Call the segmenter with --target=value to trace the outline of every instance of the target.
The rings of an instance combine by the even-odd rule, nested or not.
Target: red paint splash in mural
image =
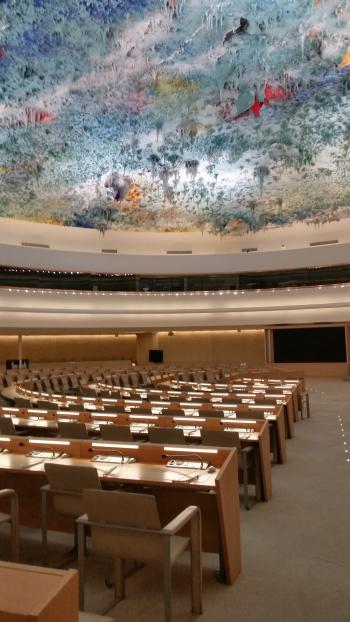
[[[26,120],[29,125],[33,125],[39,123],[49,123],[55,121],[56,117],[50,113],[44,110],[39,109],[30,107],[26,107],[25,110]]]

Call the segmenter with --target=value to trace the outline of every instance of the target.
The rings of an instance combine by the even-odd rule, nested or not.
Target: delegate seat
[[[11,558],[13,562],[18,562],[19,556],[19,509],[18,496],[15,490],[11,489],[2,489],[0,492],[0,502],[4,499],[10,499],[10,512],[6,513],[0,512],[0,525],[7,524],[9,523],[11,528]]]
[[[185,444],[186,441],[183,430],[181,429],[162,427],[149,427],[148,432],[149,441],[153,443],[157,443],[161,444],[163,443],[178,444]]]
[[[250,509],[248,484],[251,482],[255,484],[256,500],[261,500],[261,476],[259,460],[254,446],[241,447],[239,435],[237,432],[227,432],[219,430],[201,429],[201,441],[202,445],[218,447],[235,447],[238,452],[238,462],[239,476],[242,481],[243,487],[245,509],[248,510]]]
[[[82,494],[85,489],[100,489],[101,485],[97,469],[92,467],[64,465],[52,462],[46,462],[44,467],[46,477],[49,483],[41,488],[42,502],[42,547],[43,565],[46,565],[47,559],[47,525],[48,503],[48,495],[52,496],[54,509],[57,514],[70,517],[75,519],[83,513],[83,505]],[[77,536],[75,531],[75,547],[77,547]]]
[[[61,438],[70,439],[80,439],[85,440],[89,438],[88,432],[85,424],[81,422],[72,421],[62,421],[58,420],[57,425],[58,423],[58,433]]]
[[[10,436],[23,435],[26,433],[24,432],[19,432],[16,428],[14,424],[11,416],[0,416],[0,432],[1,434]]]
[[[109,424],[100,424],[100,430],[101,438],[104,440],[114,441],[131,442],[133,441],[133,438],[130,429],[129,425]]]
[[[163,568],[164,606],[164,622],[171,622],[171,570],[172,566],[181,553],[189,547],[191,554],[191,580],[192,612],[202,614],[201,525],[200,509],[190,505],[163,527],[161,523],[156,498],[152,495],[124,492],[93,490],[86,490],[83,494],[84,515],[77,520],[78,530],[78,558],[80,609],[84,611],[85,603],[85,531],[90,528],[93,550],[98,553],[113,558],[116,566],[115,602],[125,597],[124,574],[124,561],[129,560],[160,564]],[[190,525],[190,537],[177,536],[178,532],[186,525]],[[108,606],[107,610],[113,605]]]

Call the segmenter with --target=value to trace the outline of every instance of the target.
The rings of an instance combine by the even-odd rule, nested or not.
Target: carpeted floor
[[[332,379],[310,379],[307,383],[310,393],[312,418],[296,424],[294,439],[287,441],[287,464],[272,466],[273,497],[270,502],[257,504],[248,512],[241,510],[242,550],[242,573],[233,586],[222,585],[215,580],[216,556],[204,555],[204,615],[198,618],[202,622],[346,622],[350,621],[350,471],[350,434],[350,383]],[[127,598],[109,613],[119,622],[161,622],[163,618],[162,603],[162,578],[157,570],[145,566],[127,580]],[[189,575],[188,560],[185,554],[173,569],[173,622],[184,622],[194,619],[190,612]],[[103,561],[90,554],[88,563],[87,610],[98,612],[111,597],[111,593],[104,585]],[[25,563],[40,563],[40,532],[22,528],[22,556]],[[60,534],[50,533],[50,548],[53,564],[71,542]],[[0,550],[7,550],[5,539],[1,537]]]

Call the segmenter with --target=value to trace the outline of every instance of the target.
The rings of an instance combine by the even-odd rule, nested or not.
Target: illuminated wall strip
[[[173,422],[192,422],[196,423],[201,422],[205,422],[206,420],[205,418],[195,417],[197,418],[185,417],[175,417],[171,420],[173,420]]]
[[[189,450],[184,450],[184,447],[164,446],[163,449],[164,451],[177,452],[183,454],[190,455],[195,453],[202,454],[217,454],[219,450],[215,449],[203,449],[193,448],[192,446],[187,449]]]
[[[91,445],[94,448],[103,448],[122,449],[139,449],[139,445],[137,444],[121,444],[117,442],[112,443],[98,442],[92,442]]]
[[[69,441],[59,440],[46,439],[44,440],[33,439],[29,439],[29,444],[46,445],[46,446],[57,445],[70,446],[71,443]]]
[[[149,420],[159,420],[159,417],[155,415],[130,415],[129,417],[130,421],[131,419],[135,419],[144,420],[144,419]]]
[[[263,405],[248,405],[248,408],[251,409],[271,410],[274,410],[275,408],[275,406]]]
[[[250,419],[248,420],[235,417],[233,422],[232,419],[222,419],[221,418],[220,423],[225,424],[229,424],[234,425],[242,423],[248,424],[252,424],[257,423],[257,420]]]

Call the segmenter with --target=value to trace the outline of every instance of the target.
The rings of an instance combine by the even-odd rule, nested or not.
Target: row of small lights
[[[2,292],[3,291],[22,293],[34,293],[64,295],[97,296],[154,296],[158,297],[169,296],[209,296],[221,296],[225,294],[241,295],[254,292],[258,294],[261,293],[273,293],[287,291],[300,291],[313,286],[309,286],[305,287],[302,287],[270,289],[242,290],[236,290],[232,292],[232,290],[218,291],[173,292],[104,292],[98,291],[92,292],[68,290],[55,290],[49,289],[41,290],[33,288],[28,289],[18,288],[5,288],[1,287]],[[317,290],[321,290],[325,287],[341,288],[350,287],[350,283],[349,283],[338,285],[338,284],[322,286],[322,285],[317,286]]]
[[[34,270],[9,268],[4,271],[7,272],[19,273],[34,274],[32,273],[40,274],[69,275],[76,275],[87,274],[88,276],[109,277],[132,276],[136,276],[132,273],[88,273],[80,271],[66,271],[38,270]]]
[[[346,438],[345,432],[343,424],[342,418],[339,414],[338,417],[338,421],[340,426],[341,434],[343,441],[345,457],[346,462],[350,462],[350,459],[348,445],[347,441],[345,440]]]

